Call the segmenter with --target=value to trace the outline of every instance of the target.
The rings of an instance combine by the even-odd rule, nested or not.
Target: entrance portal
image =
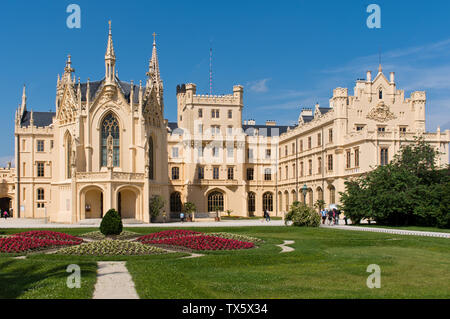
[[[121,218],[136,218],[136,213],[137,197],[134,191],[130,190],[123,190],[118,193],[118,207]]]
[[[12,214],[11,210],[10,212],[11,206],[11,199],[8,197],[2,197],[4,198],[0,198],[0,204],[1,216],[3,217],[4,210],[5,212],[6,210],[10,216]]]
[[[96,189],[92,189],[88,191],[87,191],[85,195],[85,217],[86,219],[95,218],[102,218],[103,216],[103,194],[100,190]]]

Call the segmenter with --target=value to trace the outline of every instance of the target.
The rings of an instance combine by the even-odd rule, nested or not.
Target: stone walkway
[[[358,231],[378,232],[383,233],[403,235],[409,235],[420,236],[431,237],[450,238],[450,233],[436,232],[419,231],[405,230],[388,228],[370,227],[357,226],[335,225],[331,226],[327,225],[321,225],[321,227],[326,228],[345,230]]]
[[[126,262],[98,262],[97,281],[94,290],[93,299],[140,299],[135,289],[134,283],[130,274],[125,266]]]
[[[290,245],[295,243],[295,241],[291,240],[284,240],[283,244],[277,245],[278,246],[283,250],[280,253],[290,252],[295,250],[294,248],[286,246],[286,245]]]

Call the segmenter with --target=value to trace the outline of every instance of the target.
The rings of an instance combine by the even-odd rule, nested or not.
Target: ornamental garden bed
[[[130,239],[134,239],[140,236],[141,236],[141,234],[129,231],[123,231],[118,235],[110,235],[106,236],[99,231],[92,231],[94,232],[89,232],[81,235],[81,237],[94,240],[101,240],[109,238],[109,239],[126,240]]]
[[[62,233],[50,231],[30,231],[12,235],[4,238],[0,238],[0,252],[5,253],[25,253],[48,249],[52,249],[56,247],[78,245],[84,241],[80,238]]]
[[[166,248],[173,248],[185,250],[186,249],[190,250],[203,251],[228,250],[249,249],[255,247],[255,242],[261,241],[259,239],[242,235],[236,235],[228,233],[221,233],[207,234],[186,230],[176,230],[172,231],[165,231],[151,234],[140,237],[136,240],[144,244],[160,246]],[[248,241],[239,240],[244,238]]]
[[[123,240],[104,239],[104,240],[86,243],[77,246],[64,248],[56,252],[56,254],[68,255],[99,256],[126,256],[141,255],[162,254],[167,252],[160,248],[142,244],[142,243]]]

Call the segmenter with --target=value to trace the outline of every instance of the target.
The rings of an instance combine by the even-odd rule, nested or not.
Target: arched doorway
[[[256,196],[254,192],[249,192],[248,195],[248,212],[249,216],[254,216],[254,213],[256,209],[255,204],[256,206],[256,199],[255,201]]]
[[[11,215],[11,204],[12,206],[11,198],[7,197],[3,197],[1,198],[0,199],[0,208],[1,216],[3,217],[4,210],[5,211],[7,211],[9,215],[10,213]]]
[[[267,211],[272,212],[273,210],[273,195],[271,192],[267,192],[263,194],[263,211]]]
[[[132,190],[128,189],[125,189],[118,192],[118,210],[120,215],[122,219],[127,218],[136,218],[137,206],[137,197],[136,193]]]
[[[102,218],[104,213],[103,210],[103,194],[101,190],[97,188],[92,188],[94,189],[90,189],[85,192],[84,200],[85,204],[84,206],[85,210],[85,219],[100,218]]]
[[[170,196],[170,211],[175,213],[179,213],[182,211],[182,207],[181,194],[178,192],[173,192]]]

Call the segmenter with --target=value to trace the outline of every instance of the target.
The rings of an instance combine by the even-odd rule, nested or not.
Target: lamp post
[[[301,188],[304,200],[304,204],[306,205],[306,196],[308,189],[306,184],[303,184],[305,185]]]

